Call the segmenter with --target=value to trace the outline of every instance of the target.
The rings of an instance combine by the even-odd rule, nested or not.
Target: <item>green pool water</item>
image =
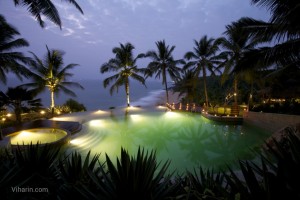
[[[205,118],[198,114],[173,112],[148,112],[150,113],[131,114],[94,119],[83,124],[83,128],[70,142],[68,151],[77,151],[85,155],[90,149],[92,153],[101,153],[100,158],[104,160],[105,152],[114,162],[119,155],[120,157],[121,147],[125,148],[130,154],[135,155],[139,146],[143,147],[147,150],[156,150],[157,160],[163,162],[168,160],[172,161],[168,170],[183,173],[187,170],[192,170],[200,166],[207,168],[212,167],[216,169],[222,168],[226,165],[235,166],[237,159],[252,159],[257,155],[251,150],[260,148],[260,144],[270,135],[262,131],[253,127],[242,125],[228,125],[216,123]]]

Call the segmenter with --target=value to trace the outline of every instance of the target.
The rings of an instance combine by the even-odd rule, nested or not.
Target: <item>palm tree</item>
[[[23,47],[29,46],[29,44],[25,39],[21,38],[15,39],[16,36],[20,35],[16,28],[15,28],[9,24],[7,22],[4,17],[0,14],[0,80],[2,83],[6,83],[7,79],[6,77],[6,73],[11,72],[15,73],[21,80],[21,75],[28,75],[28,71],[26,67],[22,65],[28,63],[30,59],[29,58],[24,56],[22,52],[13,51],[18,48]]]
[[[54,112],[55,103],[54,100],[54,93],[59,94],[60,90],[61,91],[67,94],[75,97],[77,95],[71,90],[67,88],[72,86],[83,89],[83,88],[79,83],[68,81],[66,80],[70,77],[74,75],[68,71],[79,65],[77,64],[69,64],[64,66],[63,58],[64,52],[57,50],[49,50],[48,46],[46,46],[47,50],[47,54],[46,54],[44,59],[38,58],[33,52],[29,52],[33,55],[34,59],[31,65],[32,72],[31,77],[34,81],[31,83],[27,83],[22,86],[32,88],[35,93],[39,93],[43,91],[47,88],[51,94],[51,107],[52,115]]]
[[[129,78],[131,78],[141,83],[145,86],[145,81],[144,77],[140,76],[139,73],[144,73],[145,69],[139,69],[136,64],[137,59],[143,57],[143,54],[139,54],[135,59],[133,56],[133,52],[132,52],[135,47],[130,43],[126,43],[125,45],[120,43],[120,47],[116,47],[111,51],[115,54],[115,58],[110,59],[107,63],[104,63],[101,67],[100,71],[102,74],[108,72],[117,72],[117,73],[107,78],[103,81],[104,88],[105,88],[113,82],[111,81],[115,81],[112,85],[110,89],[110,94],[112,95],[115,90],[118,92],[118,88],[123,85],[125,86],[126,98],[127,105],[129,108],[130,104],[129,91],[130,87],[130,83]]]
[[[248,34],[250,39],[259,41],[263,43],[267,43],[267,46],[257,48],[245,53],[243,57],[235,68],[236,72],[255,69],[260,70],[268,67],[272,73],[268,74],[264,80],[271,80],[271,79],[281,85],[284,85],[276,79],[281,75],[290,74],[297,74],[300,70],[300,24],[299,20],[300,14],[300,2],[288,0],[289,1],[269,0],[252,0],[252,3],[258,6],[265,7],[270,11],[271,15],[270,19],[267,22],[250,18],[242,18],[233,24],[240,28]],[[289,98],[291,93],[287,85],[280,90],[289,95],[284,95]],[[295,86],[295,82],[291,85]]]
[[[185,100],[186,98],[187,103],[191,103],[195,102],[196,94],[196,90],[197,78],[198,78],[192,70],[184,70],[181,76],[175,83],[173,89],[175,92],[179,92],[179,96],[185,95]]]
[[[250,39],[247,34],[233,23],[234,24],[228,25],[226,27],[225,36],[226,34],[227,38],[222,38],[221,41],[221,45],[223,49],[221,55],[226,57],[226,59],[223,64],[224,70],[222,77],[222,82],[223,82],[227,79],[229,75],[233,75],[234,89],[234,94],[233,92],[234,100],[234,105],[235,109],[237,108],[238,86],[238,79],[243,75],[246,73],[238,72],[235,70],[240,61],[244,56],[245,53],[250,51],[252,49],[257,45],[258,41],[250,40]],[[250,74],[252,73],[247,73]]]
[[[300,21],[298,20],[300,17],[300,2],[289,0],[285,1],[277,0],[251,0],[254,5],[265,7],[271,12],[271,17],[268,22],[252,19],[254,18],[242,18],[233,24],[242,28],[248,33],[251,39],[259,40],[262,42],[267,42],[272,46],[263,47],[256,49],[254,49],[246,53],[244,58],[236,68],[237,71],[243,70],[255,67],[267,67],[276,64],[279,68],[288,67],[295,65],[299,65],[300,55]]]
[[[17,6],[23,6],[27,7],[27,10],[33,15],[40,25],[41,27],[45,27],[45,23],[43,20],[43,16],[47,17],[50,21],[62,28],[62,24],[58,11],[55,6],[52,2],[51,0],[13,0],[16,7]],[[65,0],[63,1],[71,4],[74,5],[76,9],[80,11],[83,15],[83,11],[81,8],[77,3],[75,0]]]
[[[148,57],[153,60],[148,64],[146,73],[146,77],[150,76],[151,78],[155,73],[155,78],[160,78],[161,75],[162,77],[162,84],[165,85],[167,103],[169,103],[168,89],[167,80],[167,74],[174,81],[180,77],[181,68],[177,67],[176,65],[180,64],[184,64],[184,60],[174,60],[172,54],[175,48],[175,46],[171,46],[171,48],[168,44],[167,46],[164,40],[162,41],[157,41],[156,44],[157,48],[157,52],[153,51],[148,51],[145,55],[145,57]]]
[[[21,120],[21,115],[22,111],[29,109],[38,108],[42,106],[41,101],[41,99],[35,99],[34,96],[33,92],[23,88],[19,87],[14,87],[16,88],[8,88],[7,92],[6,93],[0,92],[0,99],[1,105],[5,105],[10,106],[13,108],[15,115],[17,123],[21,124],[22,118]]]
[[[184,57],[186,59],[189,61],[185,66],[184,68],[186,69],[192,67],[193,67],[193,70],[198,78],[202,70],[205,98],[205,102],[206,106],[209,106],[208,102],[210,101],[208,99],[206,78],[207,76],[207,70],[213,75],[214,75],[216,70],[217,70],[216,65],[221,63],[220,62],[220,56],[216,55],[216,54],[219,49],[220,39],[207,38],[205,34],[199,41],[195,40],[194,41],[195,44],[194,51],[187,52]]]

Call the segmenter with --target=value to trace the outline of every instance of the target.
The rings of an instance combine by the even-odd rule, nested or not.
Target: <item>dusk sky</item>
[[[5,16],[7,21],[18,29],[22,37],[26,39],[30,44],[30,46],[21,50],[25,52],[31,51],[41,57],[46,53],[46,44],[51,49],[58,49],[62,50],[66,53],[64,58],[65,64],[76,63],[80,65],[73,71],[74,75],[74,80],[87,79],[101,79],[108,76],[100,74],[100,66],[114,56],[111,49],[122,43],[131,42],[135,47],[134,54],[144,53],[149,50],[156,50],[155,42],[164,39],[168,45],[175,45],[174,58],[178,59],[182,58],[185,53],[192,50],[194,45],[193,39],[199,40],[202,36],[207,35],[214,38],[222,36],[226,25],[244,16],[265,20],[269,20],[269,13],[265,9],[251,5],[250,0],[84,0],[76,0],[84,12],[84,16],[71,5],[60,1],[54,1],[59,11],[63,23],[62,30],[57,26],[46,20],[46,28],[42,29],[32,16],[27,11],[25,7],[15,7],[12,0],[0,1],[0,13]],[[139,63],[139,67],[146,67],[147,61]]]

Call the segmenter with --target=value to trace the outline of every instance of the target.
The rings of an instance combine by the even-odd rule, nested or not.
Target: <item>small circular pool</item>
[[[7,136],[11,139],[10,140],[11,145],[23,145],[38,144],[36,143],[43,144],[48,144],[66,141],[69,136],[68,132],[64,130],[55,128],[35,128],[33,129],[28,129],[16,132],[9,135]]]

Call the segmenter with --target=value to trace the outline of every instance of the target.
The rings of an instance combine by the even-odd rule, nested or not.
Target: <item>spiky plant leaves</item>
[[[106,155],[107,173],[103,170],[100,178],[98,175],[98,178],[94,177],[94,179],[99,188],[99,196],[106,197],[102,199],[163,199],[171,195],[176,185],[170,185],[171,175],[165,176],[170,162],[165,162],[160,168],[160,163],[157,163],[156,158],[154,150],[149,153],[143,149],[139,148],[136,157],[132,157],[125,149],[121,148],[121,153],[120,158],[117,158],[116,167],[111,160],[108,155]]]
[[[240,198],[241,199],[245,199],[245,197],[249,196],[248,190],[244,183],[241,179],[237,174],[237,173],[232,170],[231,167],[228,166],[228,172],[223,172],[225,178],[228,185],[230,189],[229,191],[231,197],[235,197],[237,194]]]
[[[100,154],[95,154],[90,161],[90,150],[82,162],[82,155],[77,152],[75,152],[70,155],[66,156],[59,160],[58,166],[58,170],[60,173],[59,179],[61,179],[62,184],[60,185],[58,195],[62,198],[70,198],[74,197],[79,198],[90,199],[94,197],[92,190],[95,189],[92,185],[92,181],[90,175],[89,177],[89,172],[97,172],[97,165]]]
[[[50,147],[49,145],[42,145],[38,144],[34,145],[32,143],[29,145],[24,147],[18,146],[14,149],[12,151],[13,156],[5,161],[10,163],[11,167],[3,177],[1,180],[1,191],[5,190],[4,191],[5,196],[9,199],[32,198],[38,198],[49,199],[53,198],[55,193],[57,172],[55,168],[55,164],[60,150],[59,148]],[[13,188],[47,188],[47,192],[35,193],[19,193],[13,192]]]
[[[224,175],[221,173],[215,173],[213,169],[206,169],[206,171],[200,166],[198,171],[197,172],[195,168],[193,173],[192,173],[188,171],[187,174],[187,180],[186,185],[183,185],[185,189],[186,193],[184,196],[188,199],[221,199],[228,197],[229,193],[227,192],[227,188],[224,181]]]
[[[17,164],[29,170],[36,172],[48,171],[53,165],[58,157],[60,149],[60,147],[54,147],[47,144],[43,145],[39,144],[41,143],[33,144],[32,143],[26,147],[25,148],[19,145],[17,147],[15,151],[13,152],[15,156]]]
[[[240,167],[243,175],[245,179],[245,182],[249,190],[250,195],[253,199],[257,198],[261,198],[265,199],[265,194],[263,190],[261,181],[258,180],[258,177],[257,177],[253,168],[248,161],[240,161]],[[265,170],[264,172],[266,172]]]
[[[299,199],[300,197],[299,186],[300,174],[299,170],[300,166],[300,138],[295,135],[295,130],[287,130],[288,132],[284,139],[286,141],[277,141],[274,137],[271,146],[270,143],[266,143],[267,149],[264,153],[260,153],[261,161],[260,165],[250,161],[240,161],[241,176],[238,176],[236,172],[229,168],[229,173],[224,173],[226,180],[230,187],[232,195],[240,194],[240,199],[292,199]]]
[[[93,182],[97,187],[97,189],[95,193],[94,193],[97,197],[97,199],[107,200],[112,199],[117,199],[117,195],[115,192],[115,188],[114,184],[111,180],[111,178],[105,167],[104,165],[100,165],[98,173],[90,172],[90,171],[88,172]]]
[[[266,150],[266,153],[271,154],[277,160],[277,164],[278,168],[276,172],[276,176],[283,185],[282,189],[281,187],[282,192],[287,193],[290,199],[296,198],[300,198],[300,192],[298,187],[300,178],[300,138],[296,134],[297,130],[292,128],[287,128],[286,130],[287,134],[284,138],[284,142],[280,141],[279,143],[277,140],[273,139],[273,146],[266,144],[268,146],[268,150]],[[282,145],[283,142],[286,145]]]

